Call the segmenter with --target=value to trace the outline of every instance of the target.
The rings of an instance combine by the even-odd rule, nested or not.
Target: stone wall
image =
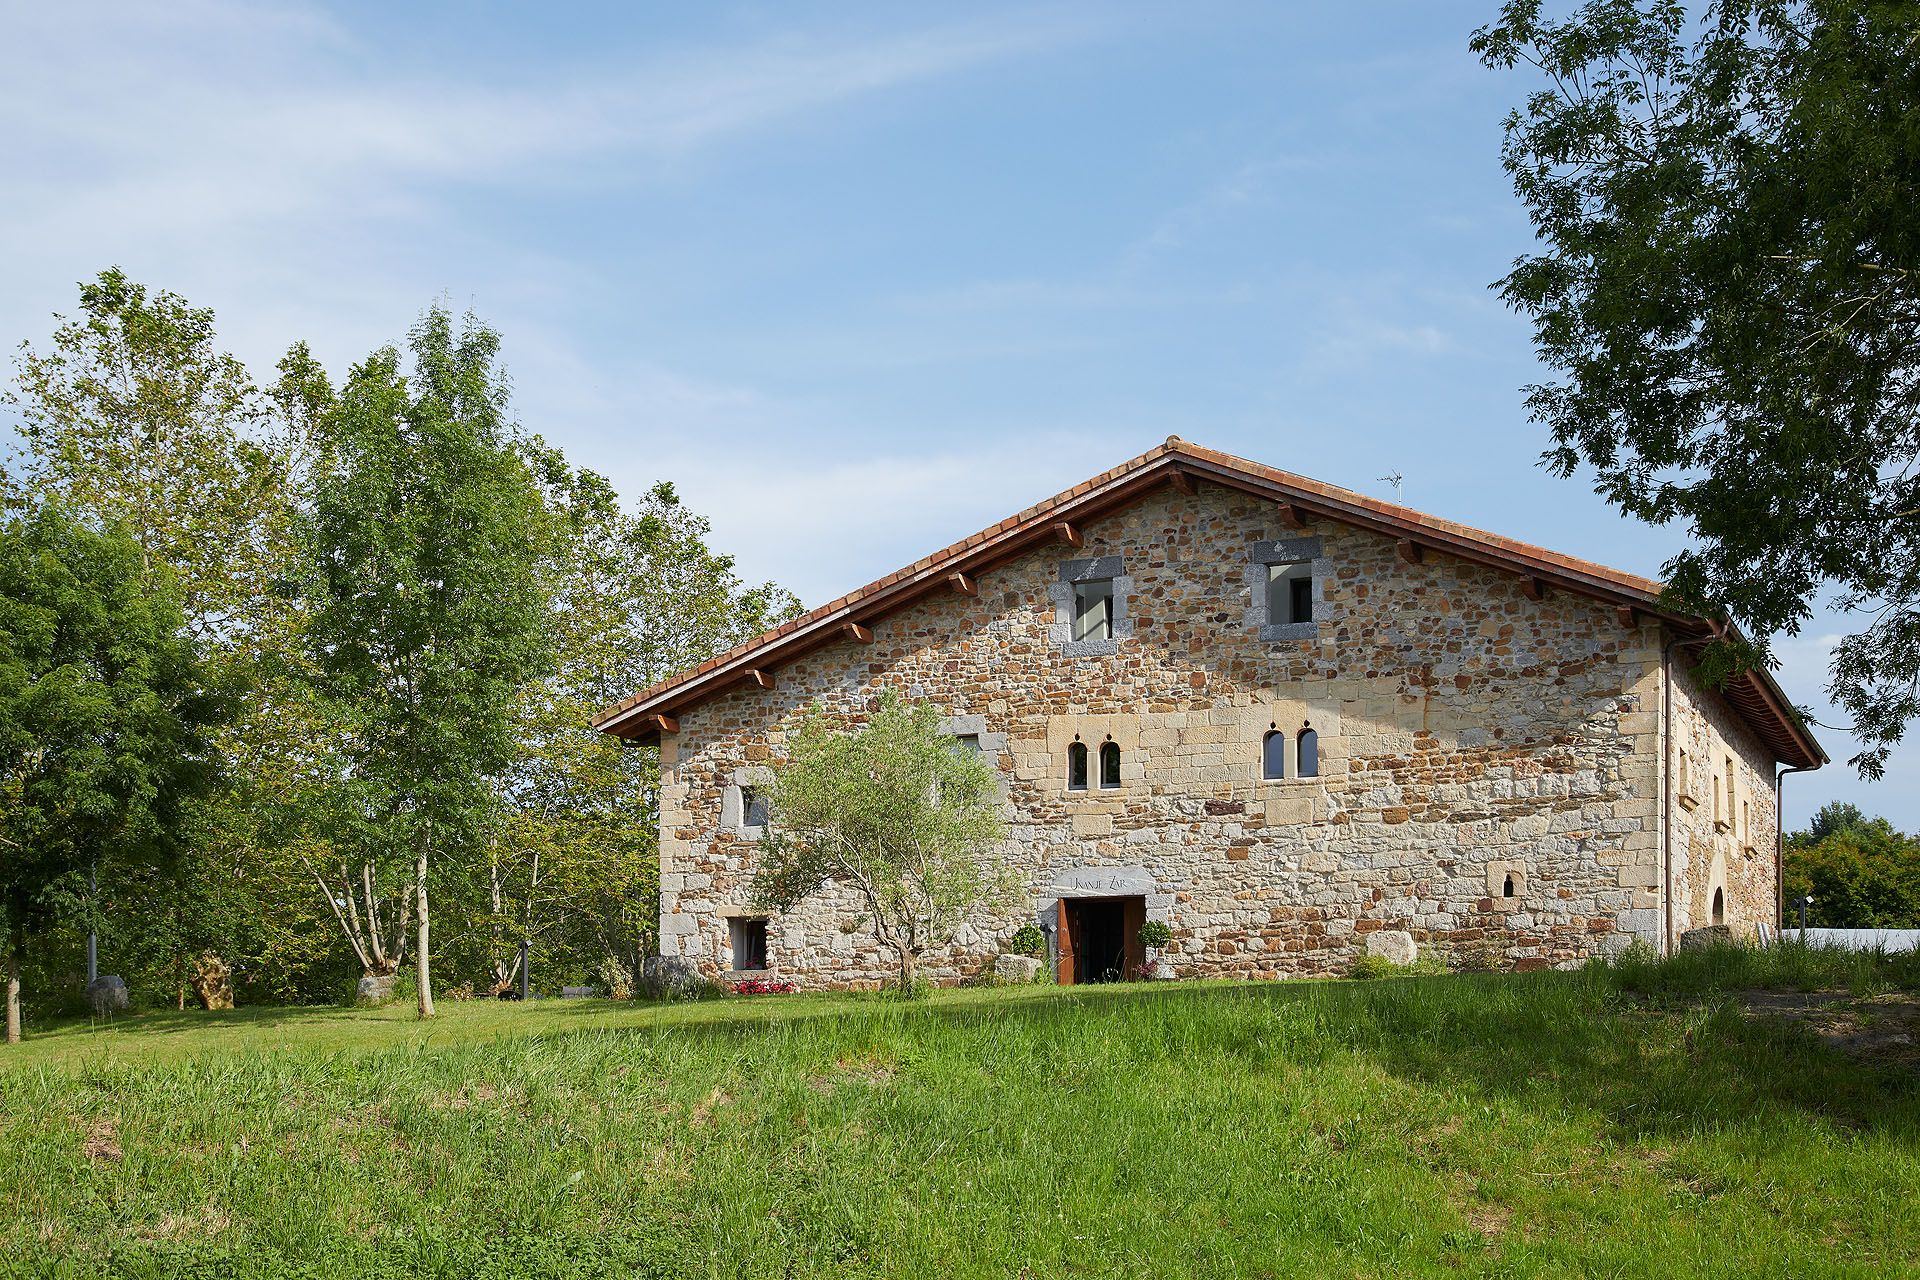
[[[723,822],[730,786],[780,754],[783,728],[814,701],[855,722],[882,688],[930,701],[978,731],[1005,778],[1010,839],[997,851],[1031,886],[1030,914],[980,921],[926,966],[936,978],[964,978],[988,964],[1000,938],[1028,918],[1052,925],[1059,896],[1140,894],[1175,933],[1171,955],[1182,976],[1292,976],[1344,971],[1376,930],[1405,929],[1431,951],[1507,968],[1543,968],[1659,937],[1659,628],[1623,625],[1611,608],[1561,591],[1530,600],[1519,577],[1431,552],[1409,564],[1388,539],[1324,521],[1303,532],[1280,528],[1271,504],[1206,485],[1195,498],[1169,489],[1085,527],[1085,547],[1042,549],[980,576],[978,597],[940,593],[873,623],[874,644],[837,643],[779,668],[776,689],[739,688],[686,710],[662,747],[662,951],[713,972],[729,968],[727,915],[748,912],[755,834]],[[851,896],[825,895],[770,923],[771,965],[808,985],[872,985],[891,969]],[[1105,652],[1072,651],[1060,632],[1063,564],[1109,555],[1123,560],[1128,630]],[[1316,573],[1314,622],[1275,629],[1255,591],[1273,543],[1310,538]],[[1076,735],[1096,749],[1110,735],[1122,751],[1121,787],[1069,794],[1065,751]],[[1290,742],[1288,779],[1261,780],[1261,741],[1277,730]],[[1320,777],[1294,778],[1293,744],[1306,726],[1319,735]]]
[[[1775,832],[1774,760],[1721,696],[1701,684],[1677,650],[1671,664],[1671,751],[1673,802],[1670,812],[1672,861],[1672,912],[1675,937],[1689,928],[1724,922],[1737,938],[1752,937],[1759,925],[1774,926],[1778,891]],[[1723,893],[1724,919],[1713,919],[1714,892]]]

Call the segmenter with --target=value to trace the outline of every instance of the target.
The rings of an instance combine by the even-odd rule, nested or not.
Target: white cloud
[[[605,153],[662,164],[692,151],[858,97],[1040,49],[1076,37],[1076,29],[1053,19],[982,21],[927,30],[844,37],[787,37],[744,48],[660,51],[620,58],[514,85],[480,74],[453,79],[390,67],[374,78],[360,69],[371,56],[320,15],[301,9],[260,10],[205,3],[187,6],[51,6],[16,22],[0,56],[0,151],[13,171],[40,179],[18,185],[12,220],[24,216],[40,233],[113,224],[137,208],[144,224],[203,234],[222,225],[343,210],[359,217],[417,212],[437,183],[498,183],[587,155]]]

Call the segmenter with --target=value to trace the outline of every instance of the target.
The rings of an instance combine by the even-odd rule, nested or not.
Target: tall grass
[[[1620,988],[1640,993],[1694,995],[1750,989],[1845,990],[1868,996],[1891,990],[1920,990],[1920,952],[1893,953],[1880,949],[1858,951],[1785,939],[1764,947],[1721,945],[1660,958],[1650,948],[1637,947],[1603,964]]]
[[[1780,957],[1646,966],[1636,957],[1613,968],[1511,977],[1416,978],[1374,983],[1226,984],[942,993],[920,1004],[852,997],[775,998],[694,1006],[452,1006],[430,1033],[384,1014],[295,1015],[157,1029],[165,1049],[143,1053],[141,1025],[50,1038],[0,1073],[0,1138],[8,1155],[0,1269],[10,1274],[839,1276],[1725,1275],[1747,1273],[1911,1275],[1920,1247],[1920,1098],[1912,1080],[1846,1060],[1795,1029],[1746,1021],[1728,1002],[1680,997],[1741,986],[1739,965],[1787,965]]]

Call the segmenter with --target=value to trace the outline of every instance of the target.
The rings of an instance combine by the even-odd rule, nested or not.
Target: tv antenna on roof
[[[1397,470],[1377,478],[1392,485],[1395,493],[1396,502],[1401,501],[1402,496],[1403,474]]]

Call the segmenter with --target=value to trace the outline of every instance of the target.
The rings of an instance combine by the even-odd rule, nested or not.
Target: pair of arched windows
[[[1120,747],[1110,736],[1100,744],[1098,755],[1098,785],[1101,790],[1120,788]],[[1089,775],[1090,753],[1088,745],[1076,738],[1068,747],[1068,790],[1084,791],[1089,789]]]
[[[1262,775],[1264,779],[1273,780],[1288,778],[1287,759],[1288,735],[1275,726],[1263,737],[1262,756]],[[1299,778],[1318,777],[1318,762],[1317,732],[1310,727],[1302,727],[1295,739],[1295,766],[1292,776]]]

